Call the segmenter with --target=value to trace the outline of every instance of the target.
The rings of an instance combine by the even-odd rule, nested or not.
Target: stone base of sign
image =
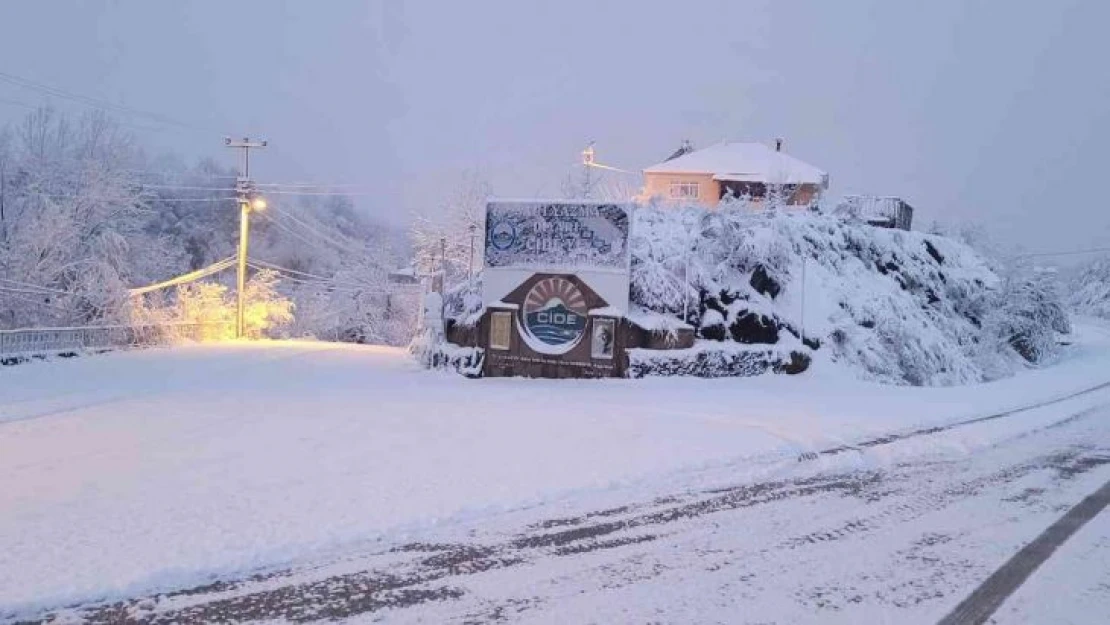
[[[690,348],[694,341],[694,330],[688,327],[667,331],[645,329],[626,319],[618,309],[612,308],[580,278],[572,274],[535,274],[523,282],[501,301],[488,306],[476,325],[468,326],[448,322],[444,330],[449,343],[462,347],[475,347],[483,350],[482,376],[487,377],[586,378],[628,377],[629,372],[628,350],[634,348],[666,350]],[[545,337],[554,342],[563,338],[563,344],[551,346],[530,332],[528,315],[535,315],[552,309],[566,334],[558,334],[558,327]],[[559,308],[546,308],[557,299]]]

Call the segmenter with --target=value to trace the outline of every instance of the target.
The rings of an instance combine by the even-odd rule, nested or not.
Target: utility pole
[[[582,152],[582,160],[584,168],[584,182],[583,199],[589,199],[591,190],[591,168],[593,167],[595,158],[594,142],[592,140]]]
[[[440,277],[439,290],[440,295],[443,296],[445,292],[446,266],[446,238],[441,236],[440,240],[441,254],[439,270]]]
[[[801,308],[800,313],[800,328],[801,338],[804,342],[806,336],[805,333],[805,305],[806,283],[806,277],[807,253],[803,249],[802,260],[801,283],[800,304]]]
[[[472,287],[473,283],[473,266],[475,247],[475,241],[477,226],[473,223],[468,226],[470,241],[470,245],[468,265],[468,282]]]
[[[245,334],[245,291],[249,236],[249,214],[252,209],[261,210],[265,208],[265,201],[259,197],[254,197],[253,185],[249,178],[249,153],[251,149],[259,149],[267,146],[267,141],[252,141],[247,137],[235,142],[229,137],[225,137],[225,146],[242,150],[242,164],[240,174],[236,184],[237,202],[240,208],[240,234],[238,250],[236,329],[236,338],[243,338]]]

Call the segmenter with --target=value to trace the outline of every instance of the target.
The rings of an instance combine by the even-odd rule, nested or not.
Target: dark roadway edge
[[[1012,557],[988,578],[944,618],[937,625],[980,625],[987,621],[1009,596],[1026,581],[1031,574],[1077,531],[1110,504],[1110,480],[1080,502]]]
[[[1017,414],[1063,402],[1110,387],[1110,382],[1105,382],[1100,384],[1062,396],[988,415],[971,418],[943,425],[939,425],[921,428],[901,433],[883,435],[875,438],[869,439],[853,444],[848,444],[812,452],[806,452],[799,455],[798,461],[814,460],[823,455],[836,455],[850,451],[859,451],[863,448],[869,448],[888,444],[905,439],[937,433],[965,426],[1012,416]]]

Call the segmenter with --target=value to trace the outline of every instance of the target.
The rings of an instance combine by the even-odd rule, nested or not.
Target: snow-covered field
[[[577,381],[501,379],[473,380],[418,369],[404,353],[393,349],[309,343],[244,343],[133,352],[17,366],[0,371],[0,619],[67,604],[181,588],[248,571],[270,569],[381,545],[417,541],[448,526],[482,526],[486,520],[539,510],[570,515],[624,500],[818,472],[893,468],[910,459],[955,459],[1110,402],[1110,389],[1097,390],[1017,414],[872,448],[798,462],[806,454],[929,425],[951,423],[1063,398],[1110,381],[1110,332],[1080,323],[1078,340],[1059,364],[989,384],[943,388],[886,387],[841,377],[829,366],[805,375],[713,380],[677,379]]]

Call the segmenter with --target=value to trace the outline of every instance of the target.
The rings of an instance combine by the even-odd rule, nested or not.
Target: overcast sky
[[[141,137],[151,148],[235,161],[221,143],[224,132],[266,137],[272,146],[253,161],[256,179],[365,184],[376,192],[358,201],[367,210],[401,224],[416,210],[434,208],[468,168],[483,171],[500,196],[555,196],[587,141],[596,140],[599,162],[638,170],[662,159],[687,137],[700,146],[724,139],[767,140],[783,135],[789,152],[830,172],[833,193],[900,194],[916,207],[919,228],[935,219],[985,222],[1000,239],[1040,251],[1110,245],[1110,203],[1104,190],[1110,141],[1110,3],[1103,0],[893,2],[889,0],[687,2],[566,0],[555,2],[437,2],[166,0],[86,1],[4,0],[0,5],[0,71],[172,117],[208,131],[166,127]],[[0,82],[0,119],[13,120],[27,111],[10,101],[39,104],[45,96]],[[55,99],[56,107],[74,111],[76,106]]]

